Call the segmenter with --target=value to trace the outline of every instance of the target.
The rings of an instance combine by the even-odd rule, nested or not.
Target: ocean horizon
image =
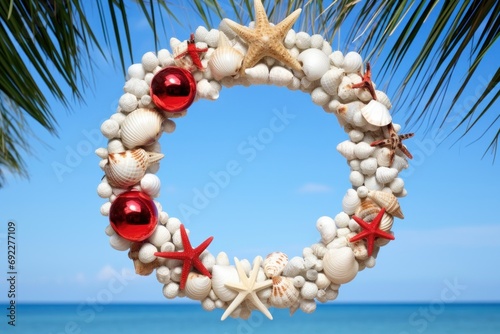
[[[437,302],[425,303],[341,303],[319,304],[315,312],[311,314],[306,314],[299,310],[291,318],[288,309],[270,309],[275,320],[270,320],[258,311],[253,311],[251,317],[247,320],[229,318],[224,321],[220,321],[223,310],[218,309],[211,312],[204,311],[200,304],[182,303],[124,303],[102,304],[81,302],[83,303],[16,303],[15,326],[9,325],[8,304],[2,304],[2,309],[7,316],[0,326],[0,333],[53,334],[93,334],[172,333],[235,334],[306,333],[322,332],[335,333],[363,334],[392,333],[400,334],[423,333],[449,333],[458,334],[467,333],[496,334],[500,333],[500,303],[460,303],[446,304]]]

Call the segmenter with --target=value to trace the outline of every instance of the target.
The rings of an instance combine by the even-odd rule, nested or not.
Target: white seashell
[[[119,133],[120,125],[115,120],[109,119],[105,121],[104,121],[101,126],[100,128],[101,132],[106,138],[110,139],[114,138],[119,137]]]
[[[207,276],[192,272],[189,272],[185,287],[185,293],[187,297],[193,300],[202,300],[206,298],[210,292],[212,284],[211,279]]]
[[[323,106],[323,108],[326,112],[331,113],[336,113],[339,106],[340,106],[340,102],[334,98],[335,99],[330,100],[330,102],[326,105]]]
[[[358,101],[353,101],[355,102],[351,102],[344,104],[340,104],[336,112],[337,117],[342,120],[346,123],[352,124],[353,122],[354,116],[356,113],[360,113],[360,109],[365,105],[362,102]]]
[[[395,178],[389,185],[390,188],[393,193],[401,193],[404,189],[404,183],[403,179],[399,178]]]
[[[276,66],[272,67],[269,73],[269,82],[274,85],[279,86],[285,86],[289,85],[292,81],[294,76],[293,77],[293,73],[289,70],[281,66]]]
[[[198,41],[202,42],[206,42],[206,38],[209,32],[208,31],[204,26],[198,26],[198,27],[195,31],[194,36],[195,34],[195,40]]]
[[[394,219],[395,218],[391,215],[387,213],[384,213],[379,226],[380,229],[386,231],[390,231],[393,225]]]
[[[292,49],[290,48],[294,47],[296,40],[296,32],[292,29],[290,29],[285,37],[284,42],[284,46],[288,49]]]
[[[272,278],[273,285],[272,286],[272,291],[271,295],[268,300],[268,303],[272,306],[279,308],[286,308],[290,307],[298,302],[300,293],[298,289],[294,285],[293,279],[288,277],[277,276]]]
[[[316,309],[316,302],[313,300],[309,300],[305,299],[300,301],[300,308],[304,313],[308,314],[313,313]]]
[[[105,148],[99,148],[95,150],[95,154],[102,159],[107,159],[108,155],[108,150]]]
[[[162,49],[158,51],[158,56],[159,64],[162,68],[163,67],[169,66],[174,64],[173,56],[171,54],[169,50],[166,49]]]
[[[173,120],[169,119],[166,119],[163,124],[163,131],[167,133],[172,133],[174,132],[176,128],[176,124]]]
[[[377,97],[377,101],[384,105],[389,111],[392,107],[392,103],[391,103],[389,98],[384,91],[376,90],[375,91]]]
[[[159,213],[159,219],[161,224],[166,225],[168,221],[169,217],[169,215],[165,212],[163,211]]]
[[[126,113],[131,112],[137,109],[138,103],[137,97],[133,94],[129,93],[124,93],[120,98],[118,103],[122,111]]]
[[[178,230],[180,229],[180,227],[181,223],[179,219],[174,217],[169,217],[167,222],[166,225],[167,228],[172,235]]]
[[[373,125],[382,127],[387,125],[392,122],[392,118],[387,107],[383,104],[378,101],[372,100],[365,106],[361,109],[361,113],[368,123]]]
[[[331,217],[325,216],[323,216],[318,219],[316,223],[316,227],[320,233],[321,237],[323,243],[326,244],[332,241],[335,237],[337,228],[334,221]]]
[[[311,93],[312,102],[317,105],[321,106],[326,105],[329,101],[331,97],[320,87],[316,87]]]
[[[97,190],[98,196],[102,198],[109,198],[112,194],[112,189],[110,185],[106,182],[102,182],[98,185]]]
[[[350,219],[348,214],[344,212],[340,212],[342,213],[337,214],[334,219],[337,227],[340,228],[342,228],[347,227]]]
[[[158,59],[156,55],[152,52],[146,52],[142,57],[141,62],[143,67],[146,71],[151,72],[160,64]]]
[[[408,166],[409,166],[407,161],[405,158],[395,154],[393,164],[392,163],[391,167],[395,168],[400,172],[404,169],[408,168]]]
[[[152,99],[150,95],[145,95],[143,96],[142,96],[139,103],[139,107],[146,107],[144,108],[154,107],[154,105],[152,101]]]
[[[371,157],[361,161],[360,166],[361,171],[365,176],[374,175],[377,169],[377,162],[376,158]]]
[[[356,158],[355,151],[356,144],[348,140],[347,140],[338,144],[336,148],[338,152],[348,160],[352,160]]]
[[[395,179],[398,174],[398,170],[394,168],[382,167],[378,167],[376,173],[376,177],[378,182],[382,184],[386,184],[391,182]]]
[[[141,108],[130,113],[123,122],[121,128],[121,138],[125,147],[130,148],[141,146],[147,146],[152,144],[158,140],[162,133],[163,128],[162,125],[164,118],[160,113],[152,109],[147,109]]]
[[[288,256],[281,252],[274,252],[269,254],[268,254],[263,263],[264,272],[267,277],[270,278],[281,275],[284,269],[288,262]]]
[[[233,290],[226,287],[225,284],[227,282],[239,282],[239,277],[236,268],[233,266],[220,265],[216,264],[212,270],[212,288],[215,293],[220,300],[225,302],[232,301],[239,294]]]
[[[311,36],[307,33],[302,31],[295,34],[295,45],[300,49],[304,49],[302,50],[309,49],[311,46]]]
[[[330,69],[321,77],[321,80],[320,82],[323,89],[329,94],[333,96],[337,95],[338,88],[341,83],[344,76],[344,70],[340,68],[335,67]]]
[[[283,271],[283,276],[290,277],[294,277],[300,274],[301,274],[301,272],[305,270],[305,266],[304,259],[301,257],[296,256],[289,260]]]
[[[167,267],[165,266],[161,266],[156,269],[156,277],[159,282],[163,284],[167,284],[171,282],[170,271],[171,270]]]
[[[366,198],[368,194],[369,189],[365,186],[359,186],[356,190],[359,197],[362,199]]]
[[[199,81],[198,81],[196,87],[197,85],[197,97],[212,100],[216,100],[219,96],[219,91],[212,85],[210,83],[207,79],[203,79]]]
[[[320,79],[329,69],[329,58],[321,50],[315,49],[307,49],[299,54],[298,59],[302,64],[302,70],[309,81],[314,81]]]
[[[229,41],[224,33],[220,33],[219,47],[212,54],[208,63],[211,73],[216,80],[220,80],[227,76],[232,76],[236,75],[241,67],[244,55],[239,51],[234,48],[230,45]]]
[[[125,114],[121,112],[117,112],[110,116],[110,119],[115,121],[121,126],[126,117],[126,115]]]
[[[163,286],[163,295],[168,299],[174,299],[179,296],[180,288],[179,289],[179,284],[174,282],[171,282]]]
[[[336,249],[340,248],[348,246],[347,245],[347,239],[344,237],[336,237],[332,242],[327,245],[327,249]],[[324,265],[324,259],[323,261],[323,267]]]
[[[169,43],[170,45],[170,49],[173,50],[177,48],[181,43],[182,42],[178,39],[174,37],[173,37],[171,38],[170,39]]]
[[[267,65],[263,63],[260,63],[255,66],[251,68],[245,69],[245,75],[249,82],[253,84],[266,84],[268,83],[269,75],[269,69]]]
[[[216,264],[219,265],[229,265],[230,263],[228,256],[225,252],[221,252],[217,255],[216,260]]]
[[[363,185],[364,181],[364,175],[362,174],[358,171],[351,171],[349,178],[349,179],[351,183],[354,187],[359,187]]]
[[[363,63],[362,62],[362,57],[356,52],[353,51],[348,53],[344,56],[344,60],[342,66],[344,69],[346,73],[356,73],[360,71],[362,67]]]
[[[364,183],[367,188],[371,190],[379,190],[383,189],[383,184],[379,183],[376,178],[375,175],[371,175],[369,176],[365,176],[365,183]]]
[[[146,72],[144,68],[141,63],[137,63],[129,66],[127,70],[128,78],[144,79],[145,73]]]
[[[170,233],[165,226],[160,225],[156,227],[154,232],[153,233],[148,239],[149,242],[157,247],[161,247],[165,243],[170,241],[171,237]]]
[[[354,213],[357,209],[361,203],[361,201],[359,197],[358,196],[356,191],[352,189],[348,189],[346,194],[343,199],[342,202],[343,211],[347,214],[350,215]]]
[[[380,191],[369,191],[368,197],[381,207],[385,208],[388,213],[392,215],[401,219],[404,219],[404,217],[397,199],[393,194]]]
[[[302,81],[294,76],[291,82],[287,87],[290,90],[296,90],[300,89],[301,82]]]
[[[158,197],[157,194],[158,196],[160,190],[161,184],[159,177],[154,174],[150,173],[146,173],[140,182],[141,190],[147,194],[151,197]]]
[[[215,310],[216,306],[214,301],[213,300],[209,298],[205,298],[201,303],[202,307],[205,311],[210,311],[208,312]]]
[[[338,50],[335,50],[337,51],[332,52],[329,57],[330,61],[332,64],[334,66],[338,68],[339,68],[343,67],[344,60],[344,56],[342,52]]]
[[[323,36],[319,34],[315,34],[311,36],[310,37],[310,46],[311,48],[322,49],[324,40]]]
[[[305,283],[305,279],[304,277],[299,275],[300,276],[297,276],[293,277],[293,283],[296,288],[300,289]]]
[[[142,263],[149,263],[153,262],[156,258],[157,257],[153,254],[158,251],[157,247],[150,243],[145,242],[141,247],[139,251],[138,258]]]
[[[302,91],[305,92],[310,92],[316,87],[314,83],[313,82],[309,80],[308,80],[305,76],[301,78],[301,86],[300,86]]]
[[[355,89],[352,88],[352,80],[348,76],[344,76],[342,79],[341,83],[339,85],[338,92],[338,96],[342,101],[347,102],[357,101],[358,99],[355,92]]]
[[[318,288],[315,283],[310,282],[306,281],[300,292],[301,296],[305,299],[313,299],[316,297],[318,290]]]
[[[208,46],[213,47],[217,47],[220,39],[220,35],[219,30],[215,29],[211,29],[207,34],[205,38],[205,41]]]
[[[372,221],[377,215],[381,209],[379,206],[370,199],[362,199],[361,204],[358,208],[355,213],[356,216],[366,221]],[[351,222],[355,222],[354,219],[351,219]],[[359,225],[358,228],[356,229],[359,229]]]
[[[354,152],[357,158],[361,160],[366,159],[375,151],[375,147],[372,147],[372,146],[365,142],[360,142],[356,144],[354,151]],[[374,160],[376,164],[376,159],[374,159]]]
[[[377,164],[382,167],[389,167],[390,165],[390,149],[386,147],[381,147],[383,148],[376,148],[374,155],[375,156],[377,160]]]
[[[347,283],[353,279],[356,275],[358,271],[359,265],[355,258],[354,253],[351,248],[347,247],[336,249],[330,249],[325,255],[323,260],[324,266],[324,273],[327,277],[332,283],[341,284]]]
[[[315,281],[315,283],[319,290],[320,289],[326,289],[331,283],[324,273],[318,273],[318,275]]]
[[[109,184],[115,187],[122,188],[127,188],[137,183],[142,179],[146,172],[146,169],[152,164],[160,160],[165,155],[158,153],[149,153],[142,149],[136,149],[132,150],[129,150],[122,153],[110,153],[108,159],[108,163],[103,167]]]
[[[105,232],[107,236],[111,236],[115,234],[116,234],[116,233],[112,227],[111,225],[107,225],[105,229]]]
[[[357,242],[351,243],[350,246],[353,252],[356,259],[362,261],[367,259],[368,257],[368,252],[364,242],[363,241],[359,241]]]
[[[140,98],[144,95],[150,94],[149,93],[150,88],[149,86],[145,81],[140,79],[135,78],[131,78],[125,83],[124,87],[124,91],[130,93],[134,95],[138,98]]]
[[[212,271],[214,264],[215,266],[216,261],[215,257],[207,250],[205,250],[200,257],[202,263],[208,271]]]
[[[115,250],[122,251],[128,250],[131,246],[132,244],[133,243],[121,237],[117,234],[112,234],[114,235],[111,235],[109,240],[111,247],[115,249]]]
[[[325,55],[329,56],[331,55],[333,50],[332,51],[332,47],[327,41],[323,41],[323,45],[321,49],[324,54],[325,52]]]
[[[327,250],[324,243],[316,243],[311,246],[311,250],[312,249],[314,255],[319,259],[322,259]]]

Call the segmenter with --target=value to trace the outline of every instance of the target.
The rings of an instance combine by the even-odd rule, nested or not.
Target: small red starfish
[[[389,138],[384,139],[375,141],[370,144],[372,146],[382,146],[389,145],[390,149],[390,165],[392,165],[396,149],[399,148],[409,159],[413,158],[411,154],[408,150],[402,143],[403,140],[413,137],[415,133],[410,133],[406,134],[398,135],[395,130],[392,123],[387,125],[387,130]]]
[[[193,249],[188,238],[184,225],[180,224],[180,228],[182,241],[184,250],[177,252],[155,252],[154,255],[159,257],[182,260],[183,264],[181,279],[180,284],[180,289],[183,290],[185,286],[187,279],[189,273],[192,267],[196,268],[199,272],[211,278],[211,274],[210,273],[203,264],[199,258],[201,254],[208,246],[213,240],[213,236],[209,237],[201,244],[197,247]]]
[[[352,84],[351,87],[353,88],[357,88],[368,89],[371,95],[374,100],[378,100],[377,99],[376,93],[371,80],[371,67],[369,61],[366,66],[366,71],[364,75],[361,75],[361,73],[358,73],[362,80],[360,83]]]
[[[189,55],[192,60],[194,65],[201,71],[204,71],[205,69],[202,64],[200,59],[199,54],[208,51],[208,48],[197,48],[195,42],[194,34],[190,34],[190,40],[187,41],[187,49],[183,52],[175,56],[175,59],[183,58],[187,55]]]
[[[395,239],[393,235],[389,233],[379,229],[380,222],[385,212],[385,208],[382,208],[377,215],[370,224],[366,222],[362,219],[356,216],[351,216],[361,227],[364,230],[355,236],[350,238],[349,242],[353,242],[358,241],[362,239],[366,239],[367,245],[368,256],[372,255],[374,244],[375,239],[378,237],[393,240]]]

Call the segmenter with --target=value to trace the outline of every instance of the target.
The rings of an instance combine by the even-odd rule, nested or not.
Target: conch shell
[[[273,278],[271,277],[279,276],[283,271],[288,262],[288,256],[281,252],[275,252],[268,254],[263,263],[264,272],[268,278]]]
[[[371,191],[368,193],[368,197],[381,207],[384,207],[388,213],[392,215],[401,219],[404,219],[404,216],[402,212],[398,201],[396,197],[392,193],[381,191]]]

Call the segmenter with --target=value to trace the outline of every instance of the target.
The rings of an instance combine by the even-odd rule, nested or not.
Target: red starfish
[[[361,73],[358,73],[362,79],[362,82],[354,84],[351,85],[352,88],[357,88],[368,89],[371,95],[374,100],[378,100],[371,80],[371,67],[369,61],[366,66],[366,71],[364,75],[361,75]]]
[[[351,216],[361,227],[364,230],[355,236],[350,238],[349,242],[353,242],[358,241],[362,239],[366,239],[367,245],[368,256],[371,256],[372,252],[373,252],[374,242],[377,237],[393,240],[395,239],[393,235],[387,232],[380,230],[379,227],[382,218],[385,212],[385,208],[382,208],[377,215],[370,224],[366,222],[362,219],[356,216]]]
[[[199,53],[207,52],[209,48],[197,48],[195,43],[194,34],[190,34],[190,40],[187,41],[187,47],[186,51],[183,52],[174,57],[177,59],[187,56],[185,55],[189,55],[192,60],[194,65],[201,71],[204,71],[205,69],[202,64],[199,55]]]
[[[396,149],[399,148],[409,159],[413,158],[411,154],[407,149],[402,143],[403,140],[413,137],[415,133],[410,133],[406,134],[398,135],[395,130],[391,122],[387,127],[389,138],[384,139],[375,141],[370,144],[372,146],[381,146],[390,145],[390,165],[392,165]]]
[[[180,224],[180,228],[182,241],[184,250],[177,252],[155,252],[154,255],[165,258],[177,259],[183,261],[183,265],[181,278],[180,285],[180,289],[183,290],[185,286],[189,272],[193,266],[201,273],[211,278],[211,274],[202,263],[199,257],[203,251],[204,251],[213,240],[213,236],[208,238],[201,244],[197,247],[193,249],[188,238],[184,225]]]

